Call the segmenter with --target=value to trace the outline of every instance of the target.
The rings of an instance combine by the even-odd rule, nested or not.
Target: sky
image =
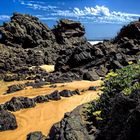
[[[25,14],[30,14],[34,16],[37,16],[42,22],[46,24],[51,28],[55,25],[56,25],[58,20],[64,18],[79,21],[85,26],[86,32],[86,37],[90,40],[99,40],[112,38],[117,35],[117,34],[122,26],[127,24],[132,21],[137,20],[139,19],[140,15],[140,0],[0,0],[0,26],[1,24],[2,26],[3,22],[8,22],[13,12],[17,12]]]

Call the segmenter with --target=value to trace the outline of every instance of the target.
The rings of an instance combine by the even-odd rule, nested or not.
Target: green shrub
[[[132,64],[125,67],[121,69],[118,70],[117,69],[115,73],[111,71],[105,78],[104,83],[102,86],[102,90],[103,92],[100,98],[96,101],[91,102],[88,108],[88,110],[87,112],[89,116],[89,119],[93,121],[93,119],[95,124],[96,124],[95,120],[99,122],[100,120],[100,122],[105,120],[111,110],[112,102],[112,100],[116,95],[117,94],[123,93],[124,94],[127,96],[128,95],[135,90],[140,88],[140,61],[136,64]]]
[[[134,90],[140,88],[140,83],[139,79],[140,75],[140,62],[136,63],[138,64],[132,64],[116,71],[116,73],[113,73],[113,77],[112,74],[110,77],[110,73],[105,77],[107,77],[104,82],[103,87],[104,87],[103,90],[104,93],[118,92],[122,92],[127,95],[128,94],[129,94]]]

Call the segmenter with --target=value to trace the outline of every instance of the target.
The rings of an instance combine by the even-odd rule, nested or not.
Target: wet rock
[[[27,97],[12,97],[12,99],[11,100],[6,102],[5,105],[4,105],[7,110],[12,111],[17,111],[21,109],[35,107],[36,104],[35,104],[34,100]]]
[[[0,131],[13,130],[17,128],[17,124],[15,116],[11,113],[7,111],[3,110],[0,110]]]
[[[42,133],[41,131],[34,131],[36,132],[32,132],[27,135],[27,139],[25,140],[45,140],[46,138]]]

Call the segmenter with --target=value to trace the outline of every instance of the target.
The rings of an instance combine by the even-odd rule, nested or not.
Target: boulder
[[[60,95],[58,91],[59,90],[56,90],[50,94],[45,96],[47,98],[50,100],[55,100],[56,101],[61,99]]]
[[[46,138],[42,133],[41,131],[34,131],[36,132],[32,132],[27,135],[27,139],[25,140],[45,140]]]
[[[83,106],[81,107],[82,106],[76,108],[76,109],[69,113],[66,113],[63,119],[58,123],[54,124],[50,131],[49,136],[49,140],[61,140],[59,139],[64,140],[95,140],[95,137],[94,136],[89,134],[88,129],[87,131],[86,121],[84,121],[83,112],[84,107]]]
[[[19,111],[17,110],[28,108],[35,107],[36,105],[33,99],[31,99],[27,97],[12,97],[12,99],[11,100],[6,102],[5,105],[4,105],[7,110],[12,111]]]
[[[40,95],[36,97],[35,96],[34,101],[37,103],[42,103],[50,101],[49,100],[46,96]]]
[[[99,80],[100,78],[96,72],[94,71],[96,70],[92,70],[92,71],[85,72],[83,76],[83,80],[87,80],[92,81]]]
[[[7,111],[3,110],[0,110],[0,131],[13,130],[17,128],[17,122],[15,116],[11,113]]]
[[[65,97],[69,97],[73,96],[73,93],[69,90],[61,90],[63,91],[59,92],[60,96]]]

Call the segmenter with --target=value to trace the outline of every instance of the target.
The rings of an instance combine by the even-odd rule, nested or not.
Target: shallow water
[[[53,124],[61,120],[66,112],[70,112],[71,111],[78,106],[82,104],[98,98],[99,97],[97,93],[100,93],[100,91],[87,91],[85,92],[84,92],[80,95],[76,95],[69,98],[64,98],[59,101],[51,101],[47,103],[38,104],[35,108],[26,109],[15,112],[14,114],[16,117],[18,124],[18,128],[15,130],[10,131],[0,132],[0,140],[25,140],[27,134],[33,131],[41,131],[44,133],[43,134],[47,135],[49,131]],[[4,95],[0,95],[0,103],[3,103],[9,100],[11,97],[16,96],[22,96],[35,97],[33,96],[48,94],[57,89],[59,90],[68,89],[73,90],[78,88],[79,89],[88,89],[89,86],[100,86],[101,82],[100,80],[98,81],[93,82],[85,81],[77,81],[69,83],[57,84],[57,88],[51,88],[48,86],[44,86],[43,88],[37,89],[28,88],[28,89],[13,93],[14,94]]]

